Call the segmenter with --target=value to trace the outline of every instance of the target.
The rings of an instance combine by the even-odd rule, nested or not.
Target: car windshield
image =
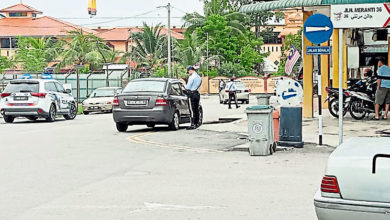
[[[91,97],[114,97],[115,95],[115,89],[98,89],[94,91],[91,95]]]
[[[29,92],[38,93],[39,91],[39,83],[37,82],[12,82],[8,84],[4,91],[4,93],[12,93],[25,92]]]
[[[240,89],[246,89],[246,86],[241,82],[237,82],[235,83],[237,88]]]
[[[156,92],[160,93],[165,91],[166,86],[166,82],[164,81],[156,81],[146,80],[144,81],[133,81],[129,83],[123,91],[124,93],[139,92]]]

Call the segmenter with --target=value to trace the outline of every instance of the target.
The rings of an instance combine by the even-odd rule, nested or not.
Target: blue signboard
[[[332,47],[330,46],[307,46],[306,49],[306,55],[328,55],[332,53]]]
[[[310,16],[306,21],[304,25],[304,34],[307,39],[311,42],[315,44],[320,44],[328,41],[331,37],[333,33],[333,25],[330,19],[330,18],[323,14],[317,14]]]

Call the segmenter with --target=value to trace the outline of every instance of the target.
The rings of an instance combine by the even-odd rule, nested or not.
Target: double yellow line
[[[144,138],[153,134],[157,132],[146,132],[144,133],[137,134],[129,137],[126,139],[131,143],[142,144],[147,145],[151,145],[151,146],[163,148],[177,150],[181,150],[193,152],[202,153],[216,153],[225,152],[222,150],[216,150],[200,148],[184,146],[180,145],[170,144],[164,143],[160,143],[152,141],[145,140]]]

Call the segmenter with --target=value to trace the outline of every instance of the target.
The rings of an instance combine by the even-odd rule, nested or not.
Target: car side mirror
[[[72,92],[72,90],[70,89],[66,89],[65,92],[67,94],[71,94]]]

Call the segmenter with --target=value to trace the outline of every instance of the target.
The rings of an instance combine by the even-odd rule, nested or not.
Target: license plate
[[[14,99],[16,101],[24,101],[28,100],[28,97],[25,97],[21,96],[23,97],[18,96],[20,97],[15,96]]]
[[[131,105],[147,105],[147,100],[131,100],[126,102],[128,103],[126,104]]]
[[[241,91],[239,90],[235,91],[238,93],[241,93]]]

